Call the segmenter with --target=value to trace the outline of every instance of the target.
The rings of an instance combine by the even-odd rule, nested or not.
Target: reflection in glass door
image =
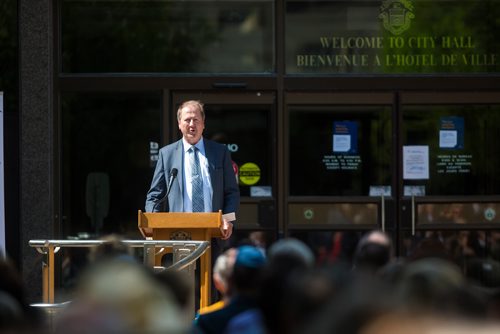
[[[158,126],[161,119],[161,91],[156,92],[134,93],[111,92],[103,93],[66,93],[61,96],[61,115],[62,123],[61,144],[62,219],[60,228],[62,237],[74,239],[92,239],[115,232],[130,238],[137,238],[140,234],[137,228],[137,209],[143,209],[145,196],[151,180],[153,162],[150,158],[150,150],[151,142],[158,142],[160,137]]]
[[[419,187],[423,195],[437,196],[450,195],[497,195],[500,190],[500,175],[496,172],[500,162],[500,149],[497,144],[498,132],[500,128],[500,105],[472,105],[454,104],[442,105],[434,104],[432,105],[409,105],[403,106],[402,139],[404,147],[423,145],[428,151],[428,173],[405,179],[406,193],[410,192],[409,186]]]
[[[464,266],[470,259],[493,256],[500,243],[499,234],[495,230],[500,222],[500,180],[498,173],[500,162],[500,147],[497,143],[500,130],[500,94],[402,94],[400,139],[402,152],[401,175],[401,255],[416,257],[426,255],[445,256]],[[432,248],[436,254],[428,254]]]
[[[319,259],[331,261],[351,258],[358,239],[364,231],[378,228],[382,228],[395,237],[394,199],[396,195],[394,157],[396,142],[393,137],[395,113],[392,94],[289,94],[287,98],[287,159],[288,165],[287,213],[286,224],[289,234],[304,240],[312,247]]]
[[[290,183],[290,196],[368,196],[383,189],[390,195],[391,181],[391,153],[392,109],[391,105],[369,106],[293,106],[289,107]]]
[[[331,259],[333,255],[349,259],[361,234],[369,229],[382,228],[393,236],[397,256],[414,257],[428,255],[445,256],[464,262],[464,256],[493,256],[500,248],[500,234],[497,230],[500,222],[500,177],[497,172],[500,165],[500,146],[497,139],[500,132],[500,94],[393,94],[292,94],[287,96],[287,158],[286,225],[288,234],[305,239],[321,257]]]

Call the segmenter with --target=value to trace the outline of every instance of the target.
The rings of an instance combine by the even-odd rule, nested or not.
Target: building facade
[[[177,106],[186,99],[199,99],[207,106],[206,136],[226,144],[231,151],[242,195],[235,239],[251,238],[267,244],[282,236],[295,236],[309,243],[321,261],[333,261],[353,253],[353,245],[364,231],[380,228],[391,234],[398,257],[415,256],[423,240],[437,241],[461,264],[469,257],[495,257],[500,246],[500,149],[497,143],[500,127],[500,42],[497,37],[500,1],[433,1],[411,0],[319,1],[287,0],[230,1],[56,0],[8,0],[18,24],[11,63],[15,73],[4,87],[7,123],[15,127],[3,129],[6,140],[6,213],[7,249],[20,264],[26,281],[32,286],[40,285],[40,256],[27,245],[30,239],[96,238],[111,232],[138,239],[137,210],[142,210],[159,148],[179,138],[176,117]],[[59,285],[65,285],[64,274],[59,275]]]

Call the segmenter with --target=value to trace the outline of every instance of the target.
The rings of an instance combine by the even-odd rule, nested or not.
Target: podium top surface
[[[180,228],[185,229],[205,229],[210,228],[219,229],[222,221],[222,213],[220,212],[195,213],[175,212],[168,212],[146,213],[139,210],[139,218],[138,222],[139,228],[149,228],[156,229],[160,228],[171,229],[176,229]]]

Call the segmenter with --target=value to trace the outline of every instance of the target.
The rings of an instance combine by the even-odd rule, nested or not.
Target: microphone
[[[154,206],[152,211],[155,212],[156,212],[156,210],[157,206],[164,202],[167,198],[169,194],[173,183],[178,173],[178,172],[177,168],[173,168],[170,172],[169,177],[169,179],[167,187],[167,192],[166,194],[160,201],[156,202]]]
[[[169,194],[173,183],[178,173],[178,170],[175,168],[173,168],[170,173],[170,175],[167,189],[167,193],[166,197]]]

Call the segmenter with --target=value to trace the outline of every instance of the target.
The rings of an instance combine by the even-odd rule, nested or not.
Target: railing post
[[[145,240],[144,245],[143,262],[145,266],[152,268],[154,267],[155,263],[155,258],[156,250],[155,243],[146,241]]]
[[[40,249],[39,252],[43,254],[44,257],[42,261],[42,288],[43,292],[42,297],[43,303],[49,303],[49,275],[48,254],[48,250],[46,249],[43,253]]]
[[[197,247],[193,244],[183,243],[173,244],[173,262],[174,264],[189,256]],[[186,269],[181,270],[186,274],[187,278],[191,283],[193,295],[193,298],[191,298],[191,307],[187,308],[193,311],[191,319],[194,319],[195,313],[195,293],[194,293],[196,285],[195,278],[196,260],[186,268]]]
[[[36,249],[39,253],[43,255],[42,266],[42,298],[44,303],[54,303],[54,270],[53,266],[54,262],[54,251],[55,247],[50,245],[51,242],[45,241],[44,245],[40,247],[36,247]]]
[[[47,243],[44,249],[41,253],[44,254],[45,259],[42,263],[42,269],[43,291],[43,303],[54,303],[54,259],[55,247]]]

